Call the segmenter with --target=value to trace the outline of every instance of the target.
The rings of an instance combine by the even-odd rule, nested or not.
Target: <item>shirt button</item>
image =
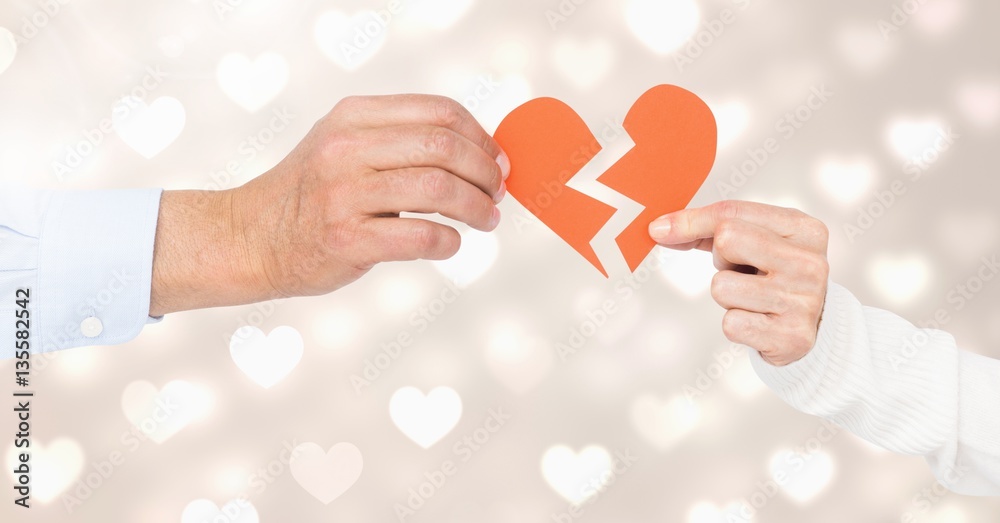
[[[94,338],[100,335],[103,331],[103,324],[97,317],[87,317],[81,324],[81,331],[84,336],[88,338]]]

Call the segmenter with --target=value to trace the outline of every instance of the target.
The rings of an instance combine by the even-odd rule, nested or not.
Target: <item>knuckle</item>
[[[830,233],[828,227],[825,223],[821,221],[816,219],[811,219],[811,228],[814,234],[824,245],[828,242]]]
[[[768,296],[768,305],[773,312],[780,315],[783,315],[789,312],[792,308],[791,301],[788,295],[783,292],[774,292]]]
[[[425,152],[434,157],[445,157],[449,156],[454,152],[455,144],[454,135],[445,128],[436,128],[427,132],[424,138],[424,148]]]
[[[829,263],[825,256],[809,253],[799,260],[799,266],[801,271],[810,281],[817,282],[826,282],[829,276]]]
[[[417,249],[422,253],[426,254],[435,252],[441,240],[437,228],[429,223],[421,223],[414,228],[412,236],[412,241]]]
[[[355,95],[351,95],[343,98],[335,104],[332,112],[351,111],[356,110],[360,106],[363,101],[364,97]]]
[[[434,201],[446,201],[452,197],[453,191],[452,177],[447,173],[441,170],[433,169],[425,172],[422,176],[422,189],[426,196]]]
[[[325,235],[326,245],[332,252],[349,252],[356,248],[361,239],[361,235],[360,228],[351,221],[333,223],[327,226]]]
[[[491,173],[489,185],[489,189],[493,195],[500,190],[500,187],[503,182],[502,173],[498,165],[494,163],[491,166]]]
[[[434,116],[434,123],[447,127],[457,126],[462,121],[464,108],[457,102],[451,98],[443,97],[436,97],[432,100]]]
[[[798,316],[804,311],[808,309],[808,296],[796,293],[788,292],[783,291],[774,296],[772,303],[776,321],[780,324]]]
[[[725,295],[728,283],[723,271],[715,274],[711,280],[710,291],[711,296],[716,302],[720,302]]]
[[[326,132],[321,138],[320,142],[320,156],[325,165],[337,164],[335,162],[342,162],[344,158],[350,151],[355,150],[354,145],[354,140],[352,134],[341,131],[334,130]]]
[[[808,311],[810,320],[818,320],[818,319],[822,312],[825,304],[825,296],[818,294],[807,297],[806,307],[805,311]]]
[[[415,229],[413,233],[413,242],[421,258],[432,259],[443,259],[451,257],[457,252],[460,245],[460,237],[454,229],[429,222],[422,222]]]
[[[740,219],[742,211],[742,204],[736,200],[723,200],[725,201],[718,202],[715,207],[716,217],[719,221],[732,220]]]
[[[713,244],[716,249],[721,252],[726,252],[732,247],[738,233],[738,226],[735,220],[723,220],[718,225],[714,234],[714,239]]]
[[[495,205],[492,200],[479,191],[478,194],[467,201],[471,225],[473,224],[486,227],[492,217]]]
[[[736,343],[740,343],[743,338],[745,327],[741,319],[732,311],[728,311],[723,317],[722,326],[723,332],[727,339]]]

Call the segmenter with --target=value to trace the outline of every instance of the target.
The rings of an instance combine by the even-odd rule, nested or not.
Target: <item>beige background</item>
[[[900,521],[908,512],[921,522],[994,522],[1000,518],[1000,502],[952,495],[921,497],[935,482],[922,459],[885,453],[844,432],[825,442],[818,420],[793,411],[763,388],[741,355],[688,407],[671,410],[669,399],[682,397],[729,347],[719,328],[722,312],[706,293],[711,263],[697,255],[672,256],[626,301],[616,291],[626,274],[617,260],[608,282],[510,198],[501,205],[506,218],[494,236],[470,238],[458,264],[445,274],[429,263],[381,266],[349,289],[321,298],[173,315],[125,346],[79,349],[36,360],[33,440],[51,453],[52,468],[35,476],[36,495],[51,498],[28,511],[13,509],[5,486],[0,521],[177,522],[188,503],[203,498],[220,505],[247,491],[261,521],[395,521],[393,506],[446,460],[458,462],[458,471],[408,522],[547,522],[569,505],[543,476],[543,455],[556,445],[632,452],[637,461],[589,504],[580,520],[598,522],[718,522],[711,510],[752,496],[771,476],[772,457],[801,446],[810,463],[758,511],[754,522]],[[833,277],[865,302],[921,322],[943,307],[953,319],[945,326],[965,349],[1000,358],[1000,285],[991,282],[959,311],[947,295],[998,251],[996,152],[1000,120],[999,3],[985,0],[930,0],[884,40],[876,25],[894,14],[889,1],[798,2],[787,0],[587,1],[554,29],[545,14],[559,5],[552,1],[423,0],[412,4],[379,34],[385,43],[359,68],[348,72],[323,53],[313,31],[321,14],[386,8],[382,2],[247,0],[220,19],[211,0],[71,0],[25,43],[0,79],[0,181],[67,189],[134,187],[204,188],[234,160],[241,173],[217,187],[233,187],[276,164],[338,99],[351,94],[435,92],[466,100],[490,130],[506,112],[532,96],[556,96],[573,105],[595,129],[623,116],[638,94],[658,83],[675,83],[698,93],[717,111],[723,140],[715,168],[693,204],[720,200],[718,185],[770,137],[782,148],[730,196],[799,207],[830,224]],[[183,132],[150,161],[111,131],[76,170],[60,179],[52,165],[111,114],[114,101],[137,86],[151,65],[170,74],[145,100],[171,97],[185,108]],[[354,444],[364,456],[364,470],[356,484],[327,506],[305,491],[284,467],[261,494],[248,484],[254,471],[280,458],[285,443]],[[122,400],[126,386],[144,380],[159,388],[176,379],[201,388],[206,412],[167,440],[132,445]],[[228,351],[229,338],[246,321],[268,332],[281,325],[296,328],[305,340],[302,360],[284,379],[266,391],[238,369]],[[459,423],[439,443],[425,450],[406,437],[389,417],[390,397],[404,386],[453,388],[464,405]],[[400,332],[416,332],[409,317],[444,291],[448,275],[469,278],[482,271],[371,387],[356,395],[349,378]],[[254,113],[235,103],[251,84],[216,75],[220,61],[228,54],[278,53],[288,65],[288,84]],[[691,38],[691,23],[719,19],[724,8],[736,18],[682,71],[672,44]],[[619,308],[576,355],[562,362],[554,350],[605,299],[615,299]],[[467,464],[457,461],[452,445],[478,428],[497,406],[512,417]],[[896,179],[907,189],[865,234],[850,241],[844,229]],[[125,461],[70,515],[63,498],[115,450]],[[835,94],[786,141],[777,127],[783,115],[808,101],[811,88],[824,86]],[[959,135],[916,182],[904,170],[908,155],[925,153],[938,127]],[[264,129],[278,108],[295,114],[289,126],[248,161],[239,144]],[[21,34],[25,17],[40,16],[41,1],[3,0],[0,25]],[[6,453],[15,422],[3,407],[0,444]],[[501,85],[482,100],[472,98],[482,77]],[[12,376],[11,362],[1,363],[0,376]]]

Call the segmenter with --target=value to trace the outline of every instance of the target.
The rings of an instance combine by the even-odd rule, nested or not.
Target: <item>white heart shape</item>
[[[523,394],[531,390],[544,379],[551,369],[554,362],[553,350],[545,339],[526,335],[520,328],[514,325],[499,325],[490,338],[486,348],[487,363],[494,376],[504,385],[517,394]]]
[[[125,97],[115,104],[112,115],[113,126],[117,133],[125,144],[147,159],[152,159],[168,147],[181,135],[186,123],[186,112],[182,103],[175,98],[161,97],[148,106],[144,101],[133,97]]]
[[[700,413],[698,407],[681,395],[662,402],[653,395],[643,395],[633,401],[631,409],[631,418],[633,425],[640,436],[652,446],[661,452],[673,446],[696,427],[700,419]]]
[[[717,271],[714,266],[711,253],[693,249],[689,251],[668,251],[656,254],[662,258],[660,271],[665,280],[683,294],[690,297],[696,297],[702,295],[710,289],[712,279]]]
[[[160,391],[151,383],[144,381],[136,381],[129,384],[122,393],[121,404],[126,418],[145,435],[157,443],[162,443],[191,423],[205,417],[210,410],[213,396],[204,389],[181,380],[168,382]]]
[[[275,53],[266,53],[261,55],[254,61],[242,54],[233,53],[223,57],[217,67],[217,81],[224,93],[236,103],[251,113],[256,112],[276,98],[286,87],[289,77],[289,65],[284,57]]]
[[[464,288],[470,285],[484,275],[494,264],[498,256],[499,248],[499,243],[495,234],[483,232],[472,229],[467,229],[461,233],[461,246],[458,252],[451,258],[446,260],[434,261],[433,264],[440,273],[451,280],[457,287]]]
[[[924,257],[914,254],[896,257],[884,255],[875,258],[869,266],[869,277],[872,284],[886,300],[898,305],[903,305],[908,303],[923,292],[929,280],[932,273],[930,265]]]
[[[738,139],[748,127],[749,121],[749,110],[744,103],[737,101],[728,101],[728,102],[716,104],[710,104],[711,109],[716,119],[718,131],[718,148],[724,148],[730,145]]]
[[[66,438],[53,439],[46,447],[37,438],[31,441],[30,456],[29,461],[32,499],[45,504],[55,499],[74,483],[84,467],[84,454],[80,446],[73,440]],[[20,455],[23,449],[10,445],[6,458],[8,474],[14,479],[14,470],[21,464]]]
[[[401,16],[409,22],[432,29],[439,30],[449,28],[465,15],[474,4],[474,0],[407,0],[405,8]]]
[[[779,453],[773,457],[770,463],[770,469],[774,480],[788,496],[801,503],[809,501],[821,492],[832,480],[835,470],[833,459],[825,451],[818,451],[804,454],[796,451],[787,451]]]
[[[565,38],[558,41],[553,48],[552,59],[555,70],[579,89],[586,90],[595,86],[606,76],[614,63],[615,54],[613,45],[606,39],[595,39],[587,43],[570,38]]]
[[[0,27],[0,74],[3,74],[13,62],[17,53],[17,42],[14,34],[4,27]]]
[[[266,389],[271,387],[283,379],[299,364],[304,352],[304,343],[301,335],[295,328],[287,326],[277,327],[266,336],[260,329],[250,326],[244,326],[235,332],[230,342],[230,354],[237,366],[252,380]]]
[[[299,445],[294,449],[290,463],[290,468],[292,475],[302,488],[325,504],[329,504],[348,490],[357,482],[363,470],[363,458],[361,452],[355,445],[348,443],[337,443],[327,453],[316,443],[307,442]]]
[[[697,3],[693,0],[631,0],[624,9],[628,27],[636,37],[656,53],[667,54],[677,49],[690,39],[697,31],[700,21],[700,13]]]
[[[429,448],[444,437],[457,425],[462,413],[462,404],[460,396],[453,389],[446,387],[438,387],[430,391],[426,396],[416,387],[404,387],[395,392],[390,401],[390,416],[395,425],[409,438],[423,448]]]
[[[936,143],[947,135],[945,127],[936,120],[930,119],[919,120],[901,119],[892,123],[889,129],[889,140],[894,151],[902,158],[906,160],[923,157],[928,151],[936,150]]]
[[[183,511],[181,518],[181,523],[215,523],[219,522],[232,523],[259,523],[259,516],[254,506],[249,500],[239,498],[227,502],[221,509],[212,501],[205,499],[201,499],[190,502]]]
[[[549,448],[544,454],[542,461],[542,471],[544,479],[554,490],[573,505],[579,505],[596,494],[611,481],[613,462],[611,456],[604,448],[594,445],[583,448],[579,454],[573,452],[569,447],[559,445]]]
[[[875,166],[868,158],[854,158],[847,160],[829,159],[821,162],[817,174],[819,183],[825,193],[841,204],[854,204],[869,192],[875,178]]]
[[[315,41],[323,53],[336,64],[347,71],[356,70],[373,57],[384,44],[388,34],[388,24],[376,12],[368,10],[359,12],[351,16],[335,10],[327,12],[320,16],[316,23],[314,33]]]
[[[688,511],[687,523],[753,523],[753,516],[746,517],[753,514],[753,509],[738,501],[729,502],[725,507],[720,507],[708,502],[704,502],[696,504]]]
[[[961,86],[956,94],[958,106],[966,118],[976,125],[985,128],[992,127],[1000,117],[1000,84],[989,82],[982,82],[978,83],[966,83]]]

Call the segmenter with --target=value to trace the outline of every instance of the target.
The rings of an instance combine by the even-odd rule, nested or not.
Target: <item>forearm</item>
[[[266,272],[261,269],[262,260],[256,247],[261,241],[255,237],[259,228],[250,223],[240,199],[246,197],[249,188],[223,191],[165,191],[162,196],[154,248],[150,315],[156,317],[175,312],[205,308],[240,305],[276,298],[276,293],[266,280]]]

